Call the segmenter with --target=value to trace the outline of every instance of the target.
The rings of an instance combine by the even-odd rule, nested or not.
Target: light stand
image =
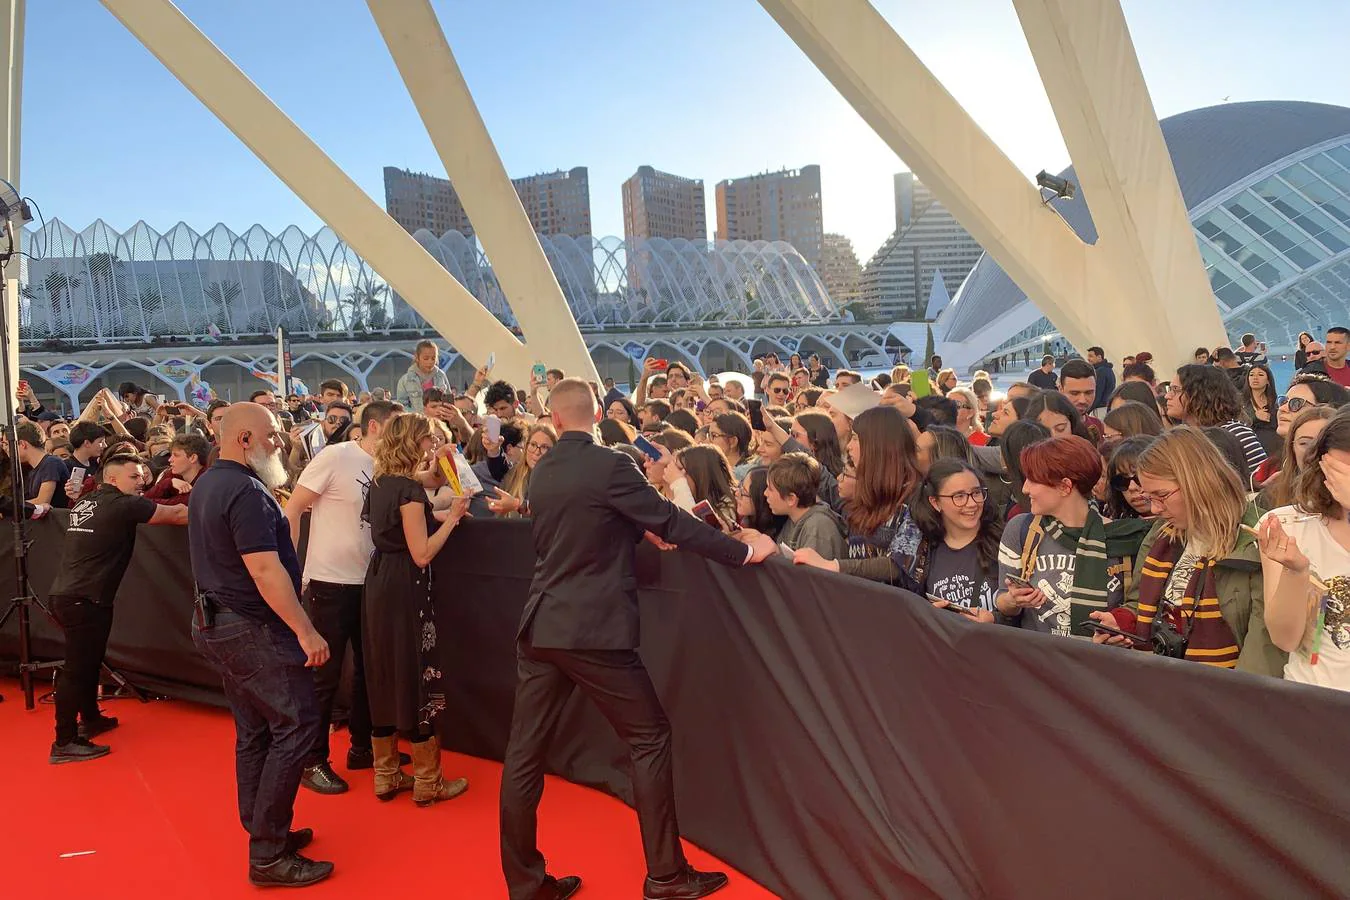
[[[0,212],[9,245],[0,257],[0,387],[8,401],[8,416],[0,425],[9,445],[11,515],[16,592],[0,620],[0,630],[11,616],[17,614],[19,636],[19,675],[27,710],[34,709],[33,672],[53,664],[34,664],[31,660],[30,605],[41,605],[31,588],[27,563],[28,541],[26,532],[22,467],[18,456],[16,435],[17,411],[10,362],[9,328],[19,325],[8,321],[7,282],[3,275],[15,251],[15,230],[32,218],[26,203],[19,199],[16,191],[6,183],[0,193]]]

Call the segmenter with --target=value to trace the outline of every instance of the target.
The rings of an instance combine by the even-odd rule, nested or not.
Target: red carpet
[[[162,701],[147,705],[125,699],[105,704],[105,712],[119,717],[122,727],[98,739],[114,747],[109,757],[86,763],[49,766],[46,759],[52,736],[53,710],[48,703],[26,713],[16,682],[5,681],[0,706],[0,805],[5,819],[0,845],[3,897],[48,896],[214,900],[260,896],[246,880],[247,841],[237,818],[233,778],[233,725],[226,712],[180,702]],[[306,855],[335,862],[337,871],[327,883],[284,895],[323,898],[437,897],[476,900],[507,896],[499,865],[497,812],[500,764],[444,753],[446,775],[469,777],[472,786],[463,797],[425,809],[415,808],[407,795],[385,805],[373,798],[370,772],[345,771],[346,734],[334,737],[336,770],[353,784],[348,794],[325,798],[301,789],[295,827],[314,827],[317,836]],[[604,794],[549,777],[541,810],[540,839],[555,874],[580,874],[586,882],[577,900],[631,900],[640,896],[644,869],[635,814],[624,804]],[[734,871],[730,886],[715,896],[724,900],[748,900],[775,896]],[[686,842],[688,857],[697,868],[728,868]]]

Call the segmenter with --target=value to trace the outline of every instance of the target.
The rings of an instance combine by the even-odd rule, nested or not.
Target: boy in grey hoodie
[[[846,554],[846,540],[842,522],[827,505],[817,502],[817,489],[820,479],[820,463],[806,453],[792,452],[786,454],[768,467],[765,500],[774,514],[789,518],[779,535],[779,541],[794,550],[808,548],[815,549],[825,560],[835,560]]]

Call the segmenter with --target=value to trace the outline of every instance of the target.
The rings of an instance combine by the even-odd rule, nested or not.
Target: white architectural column
[[[1118,0],[1013,0],[1075,168],[1075,177],[1084,190],[1098,235],[1095,269],[1083,299],[1095,320],[1089,324],[1093,333],[1117,335],[1123,346],[1137,349],[1147,347],[1168,364],[1188,363],[1195,345],[1214,346],[1225,342],[1225,333],[1166,144]],[[1093,289],[1098,284],[1113,286],[1113,293],[1104,297]]]
[[[0,144],[0,176],[20,189],[22,80],[26,0],[0,0],[0,77],[4,78],[0,90],[0,125],[5,131]],[[21,245],[17,233],[14,240],[16,253],[2,273],[5,289],[5,317],[9,339],[8,351],[10,384],[17,386],[19,374],[20,287],[19,283],[20,259],[17,253]],[[0,395],[0,412],[7,422],[15,397]]]
[[[902,158],[941,202],[1076,345],[1094,344],[1078,301],[1087,280],[1087,248],[1055,212],[1043,205],[1039,192],[971,118],[867,0],[760,0],[761,4],[886,143]]]
[[[1221,342],[1224,331],[1118,0],[1014,0],[1100,235],[1093,246],[1083,244],[978,127],[867,0],[759,0],[875,130],[1077,348],[1101,344],[1114,359],[1147,346],[1166,363],[1186,361],[1194,344]]]
[[[563,293],[503,165],[429,0],[366,0],[369,7],[459,197],[537,361],[598,382],[598,375]]]
[[[181,82],[429,322],[477,366],[485,363],[488,352],[495,350],[500,371],[523,384],[533,360],[524,346],[377,204],[168,0],[101,0],[104,4]]]

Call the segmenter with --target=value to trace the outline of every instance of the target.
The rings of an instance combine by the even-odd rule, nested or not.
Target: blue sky
[[[864,262],[894,227],[891,175],[906,167],[868,128],[754,0],[494,0],[490,3],[437,0],[440,19],[511,176],[586,164],[590,170],[593,224],[596,234],[622,234],[620,184],[641,164],[705,180],[712,226],[713,184],[723,178],[814,162],[822,166],[825,228],[849,235]],[[182,219],[202,232],[220,220],[239,231],[257,221],[275,231],[289,224],[316,230],[320,221],[94,0],[29,0],[24,92],[23,193],[78,230],[99,217],[122,229],[141,219],[164,231]],[[180,7],[370,194],[383,202],[382,167],[393,165],[444,174],[364,3],[359,0],[180,0]],[[1347,0],[1124,0],[1125,11],[1160,117],[1224,100],[1295,99],[1350,105],[1350,68],[1345,61],[1350,9]],[[1022,171],[1058,170],[1069,162],[1010,0],[873,0],[878,8]]]

